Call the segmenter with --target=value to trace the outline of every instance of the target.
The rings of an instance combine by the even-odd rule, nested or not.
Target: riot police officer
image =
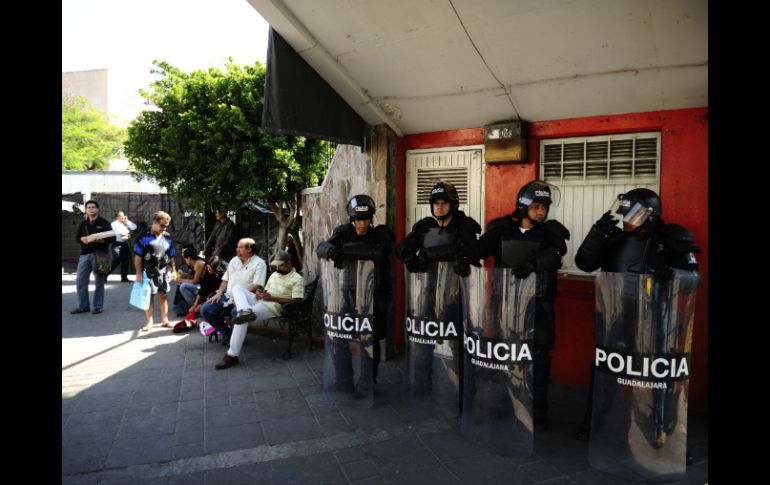
[[[472,256],[481,228],[477,222],[459,209],[460,201],[456,188],[450,182],[440,181],[432,187],[429,200],[432,217],[426,217],[416,222],[411,231],[396,248],[396,256],[403,261],[410,274],[407,283],[408,290],[407,313],[407,353],[404,386],[404,396],[407,402],[416,404],[416,400],[427,399],[438,405],[447,406],[454,412],[461,410],[461,368],[462,362],[461,337],[460,288],[459,278],[470,274],[470,265],[480,266],[478,259]],[[444,322],[443,330],[429,337],[415,328],[422,322]]]
[[[391,229],[384,225],[372,225],[376,209],[375,202],[367,195],[360,194],[351,198],[346,207],[349,222],[336,227],[328,240],[319,243],[316,252],[319,258],[333,260],[336,268],[343,268],[346,261],[354,261],[371,260],[374,264],[374,291],[375,321],[372,364],[373,381],[377,383],[378,367],[380,360],[380,340],[387,335],[387,312],[392,293],[390,279],[390,256],[395,236]],[[356,297],[350,294],[348,298],[342,297],[347,301],[353,301]]]
[[[550,353],[554,346],[555,336],[555,318],[554,305],[557,287],[557,271],[561,266],[562,257],[567,251],[566,241],[570,237],[569,232],[559,221],[547,219],[551,205],[558,196],[558,188],[539,180],[534,180],[524,185],[517,194],[516,209],[512,214],[492,220],[479,241],[481,257],[495,256],[495,267],[512,268],[516,277],[523,279],[533,273],[537,274],[535,306],[533,409],[533,421],[538,428],[548,429],[547,396],[550,379],[551,360]]]
[[[470,271],[470,263],[479,266],[478,259],[473,260],[472,252],[477,240],[477,234],[481,232],[479,223],[459,209],[460,202],[458,193],[453,184],[441,180],[432,188],[429,200],[432,217],[426,217],[416,222],[411,231],[396,247],[396,256],[403,261],[407,269],[412,272],[425,271],[427,264],[437,261],[453,261],[453,271],[460,276],[467,276]],[[426,236],[430,233],[430,237],[426,245]]]
[[[660,198],[654,191],[644,188],[637,188],[619,195],[611,210],[607,211],[592,227],[577,252],[575,260],[577,267],[586,272],[590,272],[599,269],[608,272],[653,273],[660,280],[670,276],[673,268],[695,271],[698,266],[693,253],[700,251],[691,232],[679,224],[666,224],[662,218],[662,204]],[[617,215],[623,218],[623,229],[617,228]]]
[[[612,207],[593,225],[577,252],[575,262],[582,271],[589,272],[599,269],[603,272],[635,274],[652,274],[655,282],[665,282],[671,278],[675,269],[697,273],[698,265],[693,253],[700,252],[691,231],[677,224],[666,224],[662,218],[662,204],[659,196],[652,190],[645,188],[636,188],[618,196]],[[592,363],[588,403],[585,415],[578,428],[577,439],[588,439],[593,405],[594,367]],[[666,417],[662,415],[662,400],[666,398],[656,391],[654,395],[658,427],[656,447],[661,445],[660,439],[665,437],[665,429],[670,429],[672,412]],[[607,337],[618,345],[630,349],[635,346],[637,337],[629,334],[629,330],[611,328]],[[635,304],[624,305],[624,321],[630,322],[638,318]],[[629,290],[629,298],[639,298]],[[693,461],[687,451],[687,464]],[[616,226],[621,218],[623,228]],[[605,400],[613,396],[605,392]]]

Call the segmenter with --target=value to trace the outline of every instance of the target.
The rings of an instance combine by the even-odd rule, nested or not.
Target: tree
[[[119,156],[126,134],[125,128],[115,126],[110,124],[108,116],[95,107],[90,105],[82,97],[74,99],[62,97],[62,170],[95,170],[105,168],[111,160]]]
[[[216,68],[186,73],[162,61],[154,61],[152,72],[161,76],[153,82],[150,91],[140,90],[142,96],[151,108],[141,112],[128,128],[128,138],[124,146],[129,161],[138,172],[137,178],[150,178],[197,210],[220,207],[235,210],[246,200],[260,199],[271,207],[280,227],[276,249],[284,248],[287,231],[291,231],[298,212],[298,194],[302,189],[319,183],[325,171],[325,156],[326,142],[299,137],[268,134],[260,128],[264,95],[265,69],[260,62],[244,66],[235,65],[231,57],[224,72]],[[293,237],[301,259],[302,250],[296,233]]]

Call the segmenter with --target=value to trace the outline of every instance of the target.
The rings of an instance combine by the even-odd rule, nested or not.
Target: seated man
[[[255,293],[242,286],[235,286],[232,291],[238,315],[233,320],[234,325],[229,349],[220,363],[216,365],[216,369],[224,369],[239,364],[238,358],[247,332],[247,322],[267,320],[281,315],[282,305],[301,300],[304,295],[305,279],[292,267],[290,254],[285,251],[279,251],[270,265],[276,267],[276,271],[271,275],[266,284],[264,290],[258,288]]]
[[[251,238],[244,238],[239,241],[236,250],[237,256],[230,260],[227,270],[222,277],[221,283],[216,292],[207,299],[201,309],[201,314],[206,321],[216,328],[219,333],[225,336],[225,341],[229,340],[229,330],[224,321],[223,311],[233,300],[233,288],[241,286],[249,291],[253,291],[263,286],[266,278],[267,268],[265,261],[256,255],[256,242]],[[234,307],[230,315],[235,316]]]

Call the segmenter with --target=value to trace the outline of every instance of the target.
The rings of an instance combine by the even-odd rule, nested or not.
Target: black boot
[[[587,421],[582,421],[578,426],[576,434],[576,439],[580,441],[588,441],[590,437],[590,419]]]
[[[535,430],[543,431],[547,431],[549,426],[548,412],[547,408],[533,408],[533,422]]]
[[[534,359],[533,400],[533,420],[534,428],[541,431],[546,431],[549,425],[548,414],[548,388],[550,381],[551,358],[548,353],[548,350],[543,350],[536,347]]]
[[[592,405],[593,398],[594,376],[594,372],[595,372],[593,364],[590,364],[590,371],[589,386],[587,400],[587,407],[583,419],[578,426],[576,434],[576,439],[580,441],[588,441],[590,437],[590,432],[592,411],[593,403]]]

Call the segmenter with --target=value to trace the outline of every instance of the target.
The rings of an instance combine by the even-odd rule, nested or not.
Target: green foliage
[[[89,104],[82,98],[73,99],[62,98],[62,170],[94,170],[106,168],[109,161],[119,156],[122,145],[126,137],[126,129],[111,125],[107,115]]]
[[[186,73],[165,62],[155,61],[153,71],[162,77],[152,83],[150,91],[139,90],[151,109],[143,111],[129,126],[125,152],[133,167],[197,209],[220,206],[235,210],[243,201],[256,198],[273,203],[294,203],[298,192],[306,187],[320,184],[325,170],[326,142],[297,137],[267,134],[260,128],[264,95],[265,69],[259,62],[245,66],[234,65],[231,58],[224,71],[214,68]]]

